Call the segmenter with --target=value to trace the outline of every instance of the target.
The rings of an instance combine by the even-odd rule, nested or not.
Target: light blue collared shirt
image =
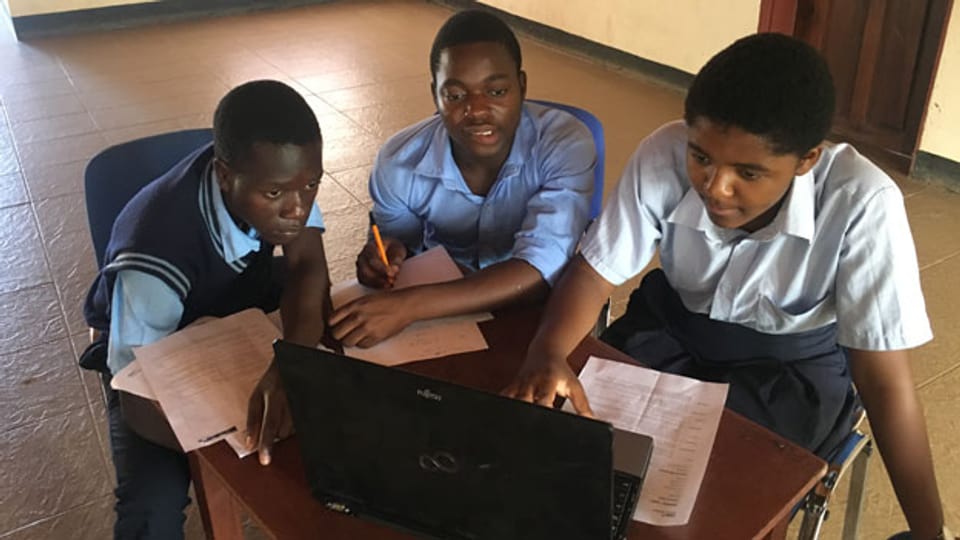
[[[587,262],[608,282],[619,285],[642,271],[659,246],[662,268],[688,310],[771,334],[803,332],[836,323],[840,346],[869,350],[895,350],[915,347],[933,338],[921,289],[915,250],[901,194],[895,183],[880,169],[845,143],[825,148],[816,165],[805,175],[796,177],[775,219],[764,228],[752,233],[718,227],[710,220],[702,201],[691,187],[686,171],[687,129],[682,120],[663,126],[642,142],[628,164],[616,190],[582,241],[582,253]]]
[[[526,103],[510,153],[490,191],[484,197],[471,192],[454,160],[449,136],[439,116],[434,116],[403,130],[392,137],[379,153],[369,184],[377,224],[383,234],[401,240],[412,254],[441,244],[459,264],[475,270],[512,258],[524,260],[537,269],[546,281],[552,284],[572,255],[588,221],[596,160],[596,152],[591,134],[583,124],[568,113],[536,104]]]
[[[184,311],[180,295],[160,279],[147,273],[135,270],[122,270],[117,273],[112,294],[107,364],[114,375],[134,359],[132,348],[154,342],[176,331]],[[201,182],[197,205],[205,209],[203,198],[208,193],[214,213],[203,212],[207,231],[224,260],[240,273],[244,267],[242,260],[247,255],[260,249],[260,234],[252,228],[246,233],[237,225],[227,210],[212,167],[208,167],[208,173]],[[324,224],[318,207],[314,203],[305,226],[324,229]]]

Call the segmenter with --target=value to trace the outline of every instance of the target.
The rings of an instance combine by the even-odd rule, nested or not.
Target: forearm
[[[325,328],[325,314],[328,310],[329,300],[329,283],[325,269],[323,272],[305,272],[299,276],[293,276],[286,285],[281,299],[280,308],[283,329],[284,339],[291,342],[312,347],[319,343],[324,334]]]
[[[532,303],[544,299],[550,289],[539,272],[526,262],[518,259],[510,259],[483,269],[457,280],[441,283],[413,287],[402,292],[409,295],[412,313],[417,321],[441,317],[496,310],[512,304]]]
[[[597,274],[581,256],[577,255],[570,263],[557,283],[546,306],[542,320],[528,350],[528,359],[547,358],[566,358],[595,325],[597,315],[615,287]]]
[[[330,310],[330,283],[321,234],[319,230],[307,229],[298,243],[285,248],[288,266],[288,278],[281,298],[280,307],[284,338],[291,342],[311,347],[316,346],[324,335],[327,314]]]
[[[937,538],[943,524],[943,513],[935,477],[923,412],[912,383],[905,351],[881,353],[861,351],[853,351],[851,367],[869,418],[872,431],[913,537],[920,540]],[[903,355],[897,361],[903,364],[898,377],[887,377],[881,380],[869,371],[868,362],[892,362],[891,358],[884,355]]]

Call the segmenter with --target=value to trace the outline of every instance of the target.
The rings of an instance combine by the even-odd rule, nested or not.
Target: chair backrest
[[[596,219],[602,208],[604,184],[605,142],[602,124],[597,117],[588,111],[572,105],[548,101],[531,99],[527,101],[562,110],[571,114],[587,126],[593,137],[597,155],[597,162],[595,170],[594,189],[590,209],[590,220]]]
[[[109,240],[114,221],[129,200],[144,186],[169,170],[191,152],[212,141],[212,129],[191,129],[142,138],[111,147],[96,155],[87,166],[85,172],[85,198],[89,225],[98,266],[102,267],[105,250]]]

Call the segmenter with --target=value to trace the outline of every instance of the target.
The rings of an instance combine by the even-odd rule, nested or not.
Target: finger
[[[276,427],[274,418],[276,415],[271,412],[270,393],[263,393],[263,418],[258,440],[258,452],[259,462],[264,466],[269,465],[271,458],[271,450],[273,441],[276,435]]]
[[[375,345],[382,340],[372,335],[367,335],[357,342],[357,347],[362,348],[369,348]]]
[[[376,288],[381,288],[386,281],[388,276],[385,272],[379,272],[373,269],[370,265],[362,264],[358,264],[357,269],[357,277],[360,282],[365,285]]]
[[[534,403],[543,406],[552,408],[555,399],[557,394],[555,389],[547,390],[542,389],[534,393]]]
[[[246,433],[245,442],[248,449],[253,450],[257,448],[259,434],[261,430],[261,423],[263,416],[263,398],[259,387],[255,389],[248,402],[248,410],[246,426]]]
[[[534,398],[534,393],[535,385],[530,383],[521,383],[521,384],[516,394],[516,398],[520,400],[532,403]]]
[[[340,308],[336,309],[329,315],[327,323],[329,327],[334,327],[341,323],[344,318],[346,317],[347,313],[346,308],[350,305],[348,304]]]
[[[353,300],[334,310],[330,315],[328,319],[328,325],[332,327],[336,326],[355,313],[357,306],[357,300]]]
[[[582,386],[578,381],[570,385],[569,398],[576,412],[581,415],[592,418],[595,416],[590,405]]]
[[[361,341],[368,337],[368,330],[362,325],[358,324],[340,340],[343,345],[351,347],[356,346],[360,346]]]
[[[389,271],[388,267],[384,265],[383,261],[378,253],[374,253],[367,256],[365,261],[367,267],[375,276],[383,276]]]
[[[512,398],[516,398],[519,391],[518,382],[514,381],[501,390],[500,395],[506,397]]]
[[[357,257],[356,263],[358,280],[362,283],[369,286],[380,287],[384,282],[389,270],[383,263],[382,259],[379,254],[379,251],[373,243],[368,243]]]
[[[348,336],[355,332],[361,324],[359,317],[352,317],[344,320],[331,328],[331,333],[335,339],[339,341],[344,345],[353,346],[355,342],[348,342]]]
[[[397,239],[388,239],[385,251],[386,251],[387,257],[392,266],[400,266],[406,258],[407,252],[405,245]]]

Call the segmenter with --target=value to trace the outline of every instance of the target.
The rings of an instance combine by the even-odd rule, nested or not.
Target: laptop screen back
[[[281,376],[286,390],[311,488],[318,499],[409,529],[443,538],[545,539],[550,538],[589,539],[610,538],[612,431],[608,424],[314,349],[278,342],[276,347]]]

